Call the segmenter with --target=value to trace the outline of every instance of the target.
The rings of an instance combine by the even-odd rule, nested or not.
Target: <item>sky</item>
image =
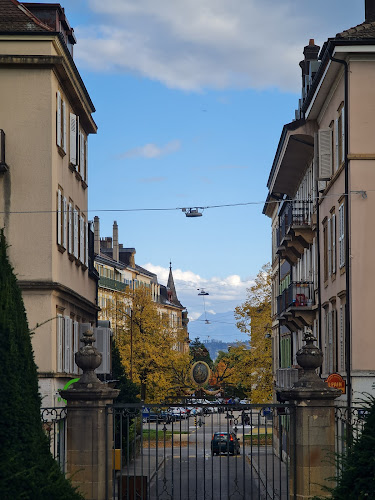
[[[94,118],[98,126],[98,134],[89,138],[89,217],[100,216],[101,236],[111,236],[113,220],[119,223],[119,242],[136,249],[136,263],[158,274],[159,282],[166,285],[171,260],[178,297],[188,310],[191,321],[196,320],[205,310],[214,313],[227,313],[246,299],[246,291],[261,268],[271,257],[270,221],[262,212],[267,193],[266,184],[283,125],[293,120],[301,90],[301,76],[298,64],[303,57],[303,48],[312,37],[320,47],[330,36],[364,21],[364,0],[178,0],[67,0],[61,3],[78,40],[74,48],[74,59],[96,108]],[[215,207],[202,209],[203,217],[187,218],[182,211],[184,207]],[[204,304],[197,288],[209,291]],[[206,335],[202,324],[202,339]]]

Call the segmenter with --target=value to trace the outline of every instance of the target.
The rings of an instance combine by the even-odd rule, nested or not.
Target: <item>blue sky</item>
[[[328,37],[364,21],[364,0],[283,0],[106,0],[68,0],[62,4],[77,37],[75,61],[97,110],[94,116],[99,128],[97,136],[89,137],[89,216],[100,216],[102,237],[111,235],[113,220],[119,223],[119,239],[124,245],[137,248],[136,262],[158,273],[160,282],[166,283],[168,264],[172,261],[178,295],[194,320],[203,312],[202,298],[197,296],[196,288],[205,287],[211,294],[206,299],[206,309],[212,312],[228,312],[246,298],[246,289],[263,264],[270,260],[270,222],[262,213],[267,180],[283,124],[292,121],[300,93],[300,62],[304,45],[313,37],[320,46]],[[201,218],[189,219],[179,210],[161,211],[125,211],[121,210],[188,207],[246,203],[255,202],[249,206],[205,209]]]

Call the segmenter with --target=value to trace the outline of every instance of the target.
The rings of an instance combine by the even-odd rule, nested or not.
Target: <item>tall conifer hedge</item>
[[[34,358],[25,310],[21,293],[11,266],[7,257],[7,247],[3,230],[0,230],[0,449],[0,499],[61,500],[82,499],[62,473],[59,466],[50,453],[48,440],[42,428],[40,411],[41,401],[38,389],[37,369]]]

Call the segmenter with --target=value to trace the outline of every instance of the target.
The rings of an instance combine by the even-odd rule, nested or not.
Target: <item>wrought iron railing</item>
[[[309,227],[311,224],[312,206],[312,201],[310,200],[301,201],[297,200],[285,202],[279,215],[279,225],[277,233],[277,244],[279,247],[282,241],[289,231],[292,226],[300,226]]]
[[[54,458],[59,464],[64,473],[66,470],[66,427],[67,407],[52,407],[50,408],[41,408],[41,417],[43,428],[49,440],[51,453]]]
[[[311,307],[314,303],[314,286],[313,282],[309,281],[300,281],[296,282],[294,281],[290,283],[290,284],[277,298],[277,314],[280,315],[290,307]]]

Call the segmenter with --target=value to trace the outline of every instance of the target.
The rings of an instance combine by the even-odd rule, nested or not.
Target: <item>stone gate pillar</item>
[[[294,385],[291,389],[278,391],[281,400],[288,401],[296,406],[290,431],[291,453],[290,484],[291,497],[300,500],[307,500],[316,496],[330,496],[322,487],[326,485],[332,487],[333,483],[327,480],[335,476],[334,454],[335,450],[335,417],[334,400],[341,395],[341,391],[330,387],[317,375],[316,370],[322,365],[323,357],[322,351],[312,343],[316,341],[311,332],[307,332],[305,336],[306,345],[297,352],[297,362],[304,370],[304,375]]]
[[[92,330],[87,330],[81,340],[86,344],[75,355],[76,364],[83,370],[83,374],[78,382],[71,385],[67,390],[61,391],[61,396],[67,400],[67,472],[73,483],[84,496],[86,500],[104,500],[112,495],[112,444],[113,438],[112,419],[106,419],[106,405],[112,403],[120,391],[108,387],[98,379],[94,371],[101,363],[103,355],[91,344],[95,341]]]

